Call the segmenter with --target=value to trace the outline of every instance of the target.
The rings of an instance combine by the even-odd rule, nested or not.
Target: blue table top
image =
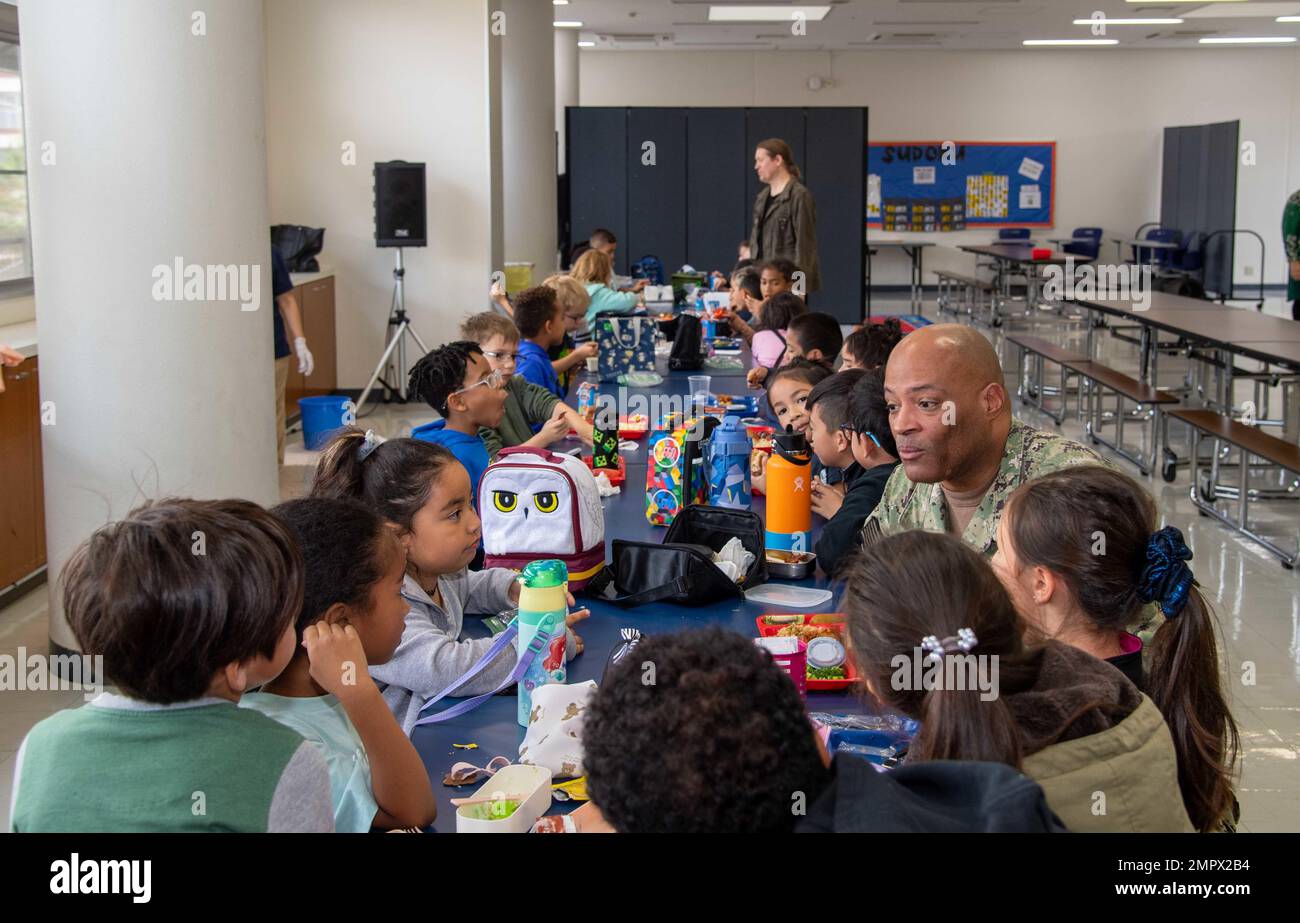
[[[568,664],[568,682],[599,681],[609,653],[618,641],[620,628],[631,627],[649,635],[717,624],[749,637],[757,637],[755,618],[771,611],[798,612],[833,611],[839,597],[811,610],[758,605],[741,598],[694,608],[662,603],[628,609],[578,596],[578,605],[591,608],[591,616],[575,628],[584,641],[585,651]],[[438,802],[438,817],[433,828],[440,832],[455,832],[455,811],[448,799],[467,796],[478,789],[482,782],[456,788],[444,786],[441,780],[455,762],[465,761],[481,767],[498,754],[516,762],[525,731],[516,721],[516,700],[513,694],[496,696],[470,713],[444,723],[416,728],[412,739],[430,775]],[[661,542],[666,528],[649,525],[645,517],[646,439],[641,439],[635,452],[623,452],[628,477],[619,495],[604,499],[607,550],[612,539]],[[687,394],[687,374],[713,374],[712,393],[748,394],[743,373],[717,374],[706,369],[696,373],[669,372],[661,359],[659,373],[665,377],[663,384],[651,389],[627,388],[627,395]],[[809,693],[808,710],[859,714],[872,709],[855,694]],[[466,619],[464,637],[487,637],[487,628],[471,616]],[[826,579],[819,576],[800,581],[772,581],[812,587],[828,587]],[[575,378],[568,401],[575,403],[577,386],[588,379],[585,373]],[[553,803],[551,813],[561,813],[578,805]],[[600,384],[601,392],[617,395],[617,384]],[[763,497],[754,496],[754,510],[763,515]],[[466,750],[452,747],[456,744],[476,743],[478,749]],[[458,700],[448,699],[436,708],[444,708]],[[814,517],[814,535],[820,520]]]

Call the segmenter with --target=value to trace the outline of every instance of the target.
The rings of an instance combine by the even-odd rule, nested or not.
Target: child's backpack
[[[655,255],[646,255],[631,265],[630,274],[633,279],[646,279],[650,285],[661,286],[667,284],[666,273],[662,261]]]
[[[703,365],[702,326],[699,317],[689,314],[682,314],[677,317],[677,329],[673,338],[668,367],[672,370],[699,370]]]
[[[560,559],[568,566],[570,591],[577,592],[605,566],[604,517],[596,482],[590,469],[578,457],[529,446],[516,446],[500,450],[497,460],[485,470],[478,487],[478,511],[481,518],[486,567],[505,567],[518,570],[535,559]]]

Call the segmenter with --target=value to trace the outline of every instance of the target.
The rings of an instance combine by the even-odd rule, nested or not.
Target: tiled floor
[[[1234,711],[1242,732],[1243,760],[1239,789],[1243,831],[1300,831],[1300,574],[1282,569],[1276,558],[1212,520],[1199,515],[1188,497],[1189,479],[1185,468],[1172,485],[1156,477],[1147,481],[1167,522],[1183,530],[1195,554],[1193,565],[1197,578],[1217,608],[1224,640],[1224,663]],[[0,693],[0,830],[8,828],[9,788],[15,751],[30,726],[51,712],[80,702],[81,693]],[[14,654],[20,646],[30,651],[45,651],[47,587],[41,585],[0,611],[0,654]],[[1297,501],[1280,501],[1254,506],[1258,527],[1285,546],[1296,543],[1300,511]],[[360,422],[384,436],[401,435],[436,416],[418,405],[377,407]],[[304,450],[300,437],[292,439],[281,474],[281,495],[287,498],[303,493],[309,482],[315,455]],[[1098,337],[1098,357],[1119,370],[1131,372],[1136,368],[1136,350],[1131,345],[1105,335]],[[1035,333],[1073,344],[1080,342],[1081,332],[1066,333],[1054,320],[1035,324]],[[1162,358],[1159,367],[1162,386],[1178,386],[1185,366],[1180,360]],[[1082,427],[1071,417],[1060,427],[1066,434],[1082,439]],[[1017,407],[1017,413],[1034,424],[1050,428],[1051,421]],[[1176,428],[1171,435],[1177,449],[1186,439]],[[1283,313],[1285,305],[1270,302],[1269,313]],[[1134,467],[1120,460],[1120,467],[1137,477]],[[1237,400],[1251,396],[1243,384]],[[1004,365],[1011,366],[1012,355],[1004,351]],[[1242,682],[1252,672],[1254,684]],[[933,318],[933,304],[925,312]]]

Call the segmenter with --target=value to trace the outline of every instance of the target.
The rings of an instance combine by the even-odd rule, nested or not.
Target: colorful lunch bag
[[[519,570],[535,559],[560,559],[568,567],[570,591],[577,592],[605,566],[605,538],[604,517],[597,484],[591,471],[580,458],[538,447],[517,446],[502,449],[480,479],[477,508],[481,518],[486,567],[503,567]]]
[[[599,348],[599,376],[601,381],[616,381],[621,374],[636,372],[655,372],[655,320],[646,316],[628,317],[601,315],[594,320],[594,336]]]

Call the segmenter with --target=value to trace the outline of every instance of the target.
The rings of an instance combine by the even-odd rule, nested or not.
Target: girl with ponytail
[[[1178,758],[1178,782],[1189,817],[1200,832],[1218,831],[1235,823],[1233,780],[1239,746],[1238,731],[1225,697],[1221,680],[1214,616],[1186,562],[1193,557],[1177,527],[1157,528],[1157,512],[1152,498],[1135,480],[1105,467],[1081,467],[1052,473],[1022,485],[1010,498],[1000,520],[994,566],[1025,620],[1029,636],[1054,638],[1112,663],[1154,700],[1170,729]],[[1141,641],[1126,630],[1149,602],[1157,604],[1165,618],[1145,653]]]
[[[351,425],[340,430],[322,452],[311,490],[312,497],[351,498],[361,501],[384,518],[402,545],[407,563],[401,596],[409,607],[398,649],[386,663],[369,669],[404,732],[410,733],[425,701],[467,673],[493,646],[493,638],[461,638],[466,614],[496,614],[517,605],[519,590],[516,572],[503,568],[467,570],[479,547],[481,522],[473,507],[469,474],[455,456],[442,446],[410,438],[385,440]],[[514,649],[506,648],[479,674],[456,689],[457,697],[491,692],[511,674],[517,658]],[[566,656],[570,660],[583,649],[580,636],[566,630]],[[570,626],[587,617],[586,608],[571,612],[565,623]]]
[[[1070,829],[1081,832],[1191,832],[1192,828],[1176,788],[1177,762],[1167,727],[1155,705],[1118,671],[1080,650],[1056,641],[1025,640],[1018,611],[994,572],[978,553],[948,534],[913,531],[887,537],[864,549],[847,569],[843,605],[847,612],[851,657],[868,690],[884,708],[918,719],[922,725],[907,760],[975,760],[1001,762],[1018,769],[1041,785],[1049,806]]]

